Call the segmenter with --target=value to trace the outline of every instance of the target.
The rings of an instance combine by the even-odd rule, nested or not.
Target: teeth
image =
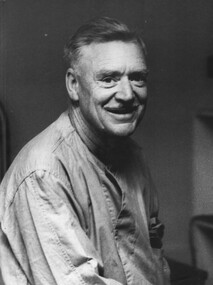
[[[131,110],[122,109],[118,109],[116,110],[110,110],[110,112],[114,113],[123,114],[131,112],[129,111]]]
[[[133,113],[132,112],[137,108],[131,108],[125,109],[127,108],[123,108],[121,109],[110,109],[106,110],[112,113],[121,114]]]

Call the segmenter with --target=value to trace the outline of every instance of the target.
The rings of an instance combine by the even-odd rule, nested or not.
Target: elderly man
[[[0,219],[1,223],[0,240],[0,251],[2,275],[6,285],[43,284],[48,285],[65,284],[150,285],[168,285],[168,266],[162,255],[161,240],[163,228],[158,219],[158,204],[156,194],[139,146],[129,138],[134,131],[145,113],[147,97],[147,67],[145,57],[145,47],[141,38],[127,28],[124,24],[109,18],[99,18],[81,27],[70,40],[65,49],[65,56],[69,64],[66,76],[66,84],[70,101],[69,109],[45,130],[25,146],[13,163],[2,182],[0,194]]]

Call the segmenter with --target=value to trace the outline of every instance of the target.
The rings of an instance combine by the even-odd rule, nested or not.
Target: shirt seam
[[[7,202],[6,207],[8,207],[9,208],[13,203],[16,195],[18,191],[21,191],[20,188],[23,183],[29,178],[31,178],[32,174],[37,172],[39,171],[43,171],[50,174],[51,175],[60,180],[69,188],[71,186],[61,177],[60,177],[53,171],[48,170],[44,168],[37,168],[37,169],[30,171],[20,182],[16,188],[16,189],[13,193],[12,197],[10,196],[8,200],[7,198]]]
[[[76,273],[79,280],[82,285],[86,285],[86,283],[84,282],[77,269],[73,264],[66,251],[67,250],[64,250],[62,245],[60,241],[60,239],[54,229],[50,222],[47,221],[47,219],[45,219],[46,223],[53,235],[53,239],[54,243],[58,246],[62,255],[63,256],[66,263],[71,270]],[[46,210],[44,209],[42,204],[41,201],[39,201],[35,185],[31,174],[30,180],[34,191],[35,197],[41,210],[44,215],[45,217],[46,215]]]

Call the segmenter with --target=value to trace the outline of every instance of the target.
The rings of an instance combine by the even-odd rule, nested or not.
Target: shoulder
[[[32,171],[37,168],[44,167],[51,167],[52,159],[56,158],[56,154],[60,151],[60,147],[70,141],[70,137],[74,131],[69,121],[69,118],[66,111],[60,117],[43,131],[34,138],[24,146],[15,159],[11,167],[17,167],[26,171]]]
[[[43,170],[50,172],[55,173],[59,172],[62,167],[60,165],[61,157],[67,157],[67,152],[71,149],[70,145],[72,141],[72,138],[74,131],[73,127],[71,126],[67,112],[64,112],[59,118],[43,131],[24,146],[23,148],[16,157],[11,165],[4,178],[1,185],[1,192],[6,191],[6,187],[8,192],[9,190],[11,198],[14,195],[16,190],[23,181],[30,175],[35,172]]]

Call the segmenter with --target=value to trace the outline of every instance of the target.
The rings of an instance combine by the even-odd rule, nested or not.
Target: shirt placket
[[[120,200],[121,198],[120,209],[116,208],[111,195],[110,190],[111,187],[107,187],[106,183],[104,183],[104,192],[107,204],[113,225],[114,231],[114,239],[116,244],[117,250],[121,260],[126,277],[127,283],[128,285],[133,284],[132,268],[132,262],[129,261],[133,259],[135,244],[138,235],[138,231],[136,230],[136,226],[135,221],[130,209],[131,207],[131,202],[128,198],[128,194],[120,187],[118,182],[115,176],[108,170],[106,170],[106,175],[116,190],[120,191],[121,195]]]

